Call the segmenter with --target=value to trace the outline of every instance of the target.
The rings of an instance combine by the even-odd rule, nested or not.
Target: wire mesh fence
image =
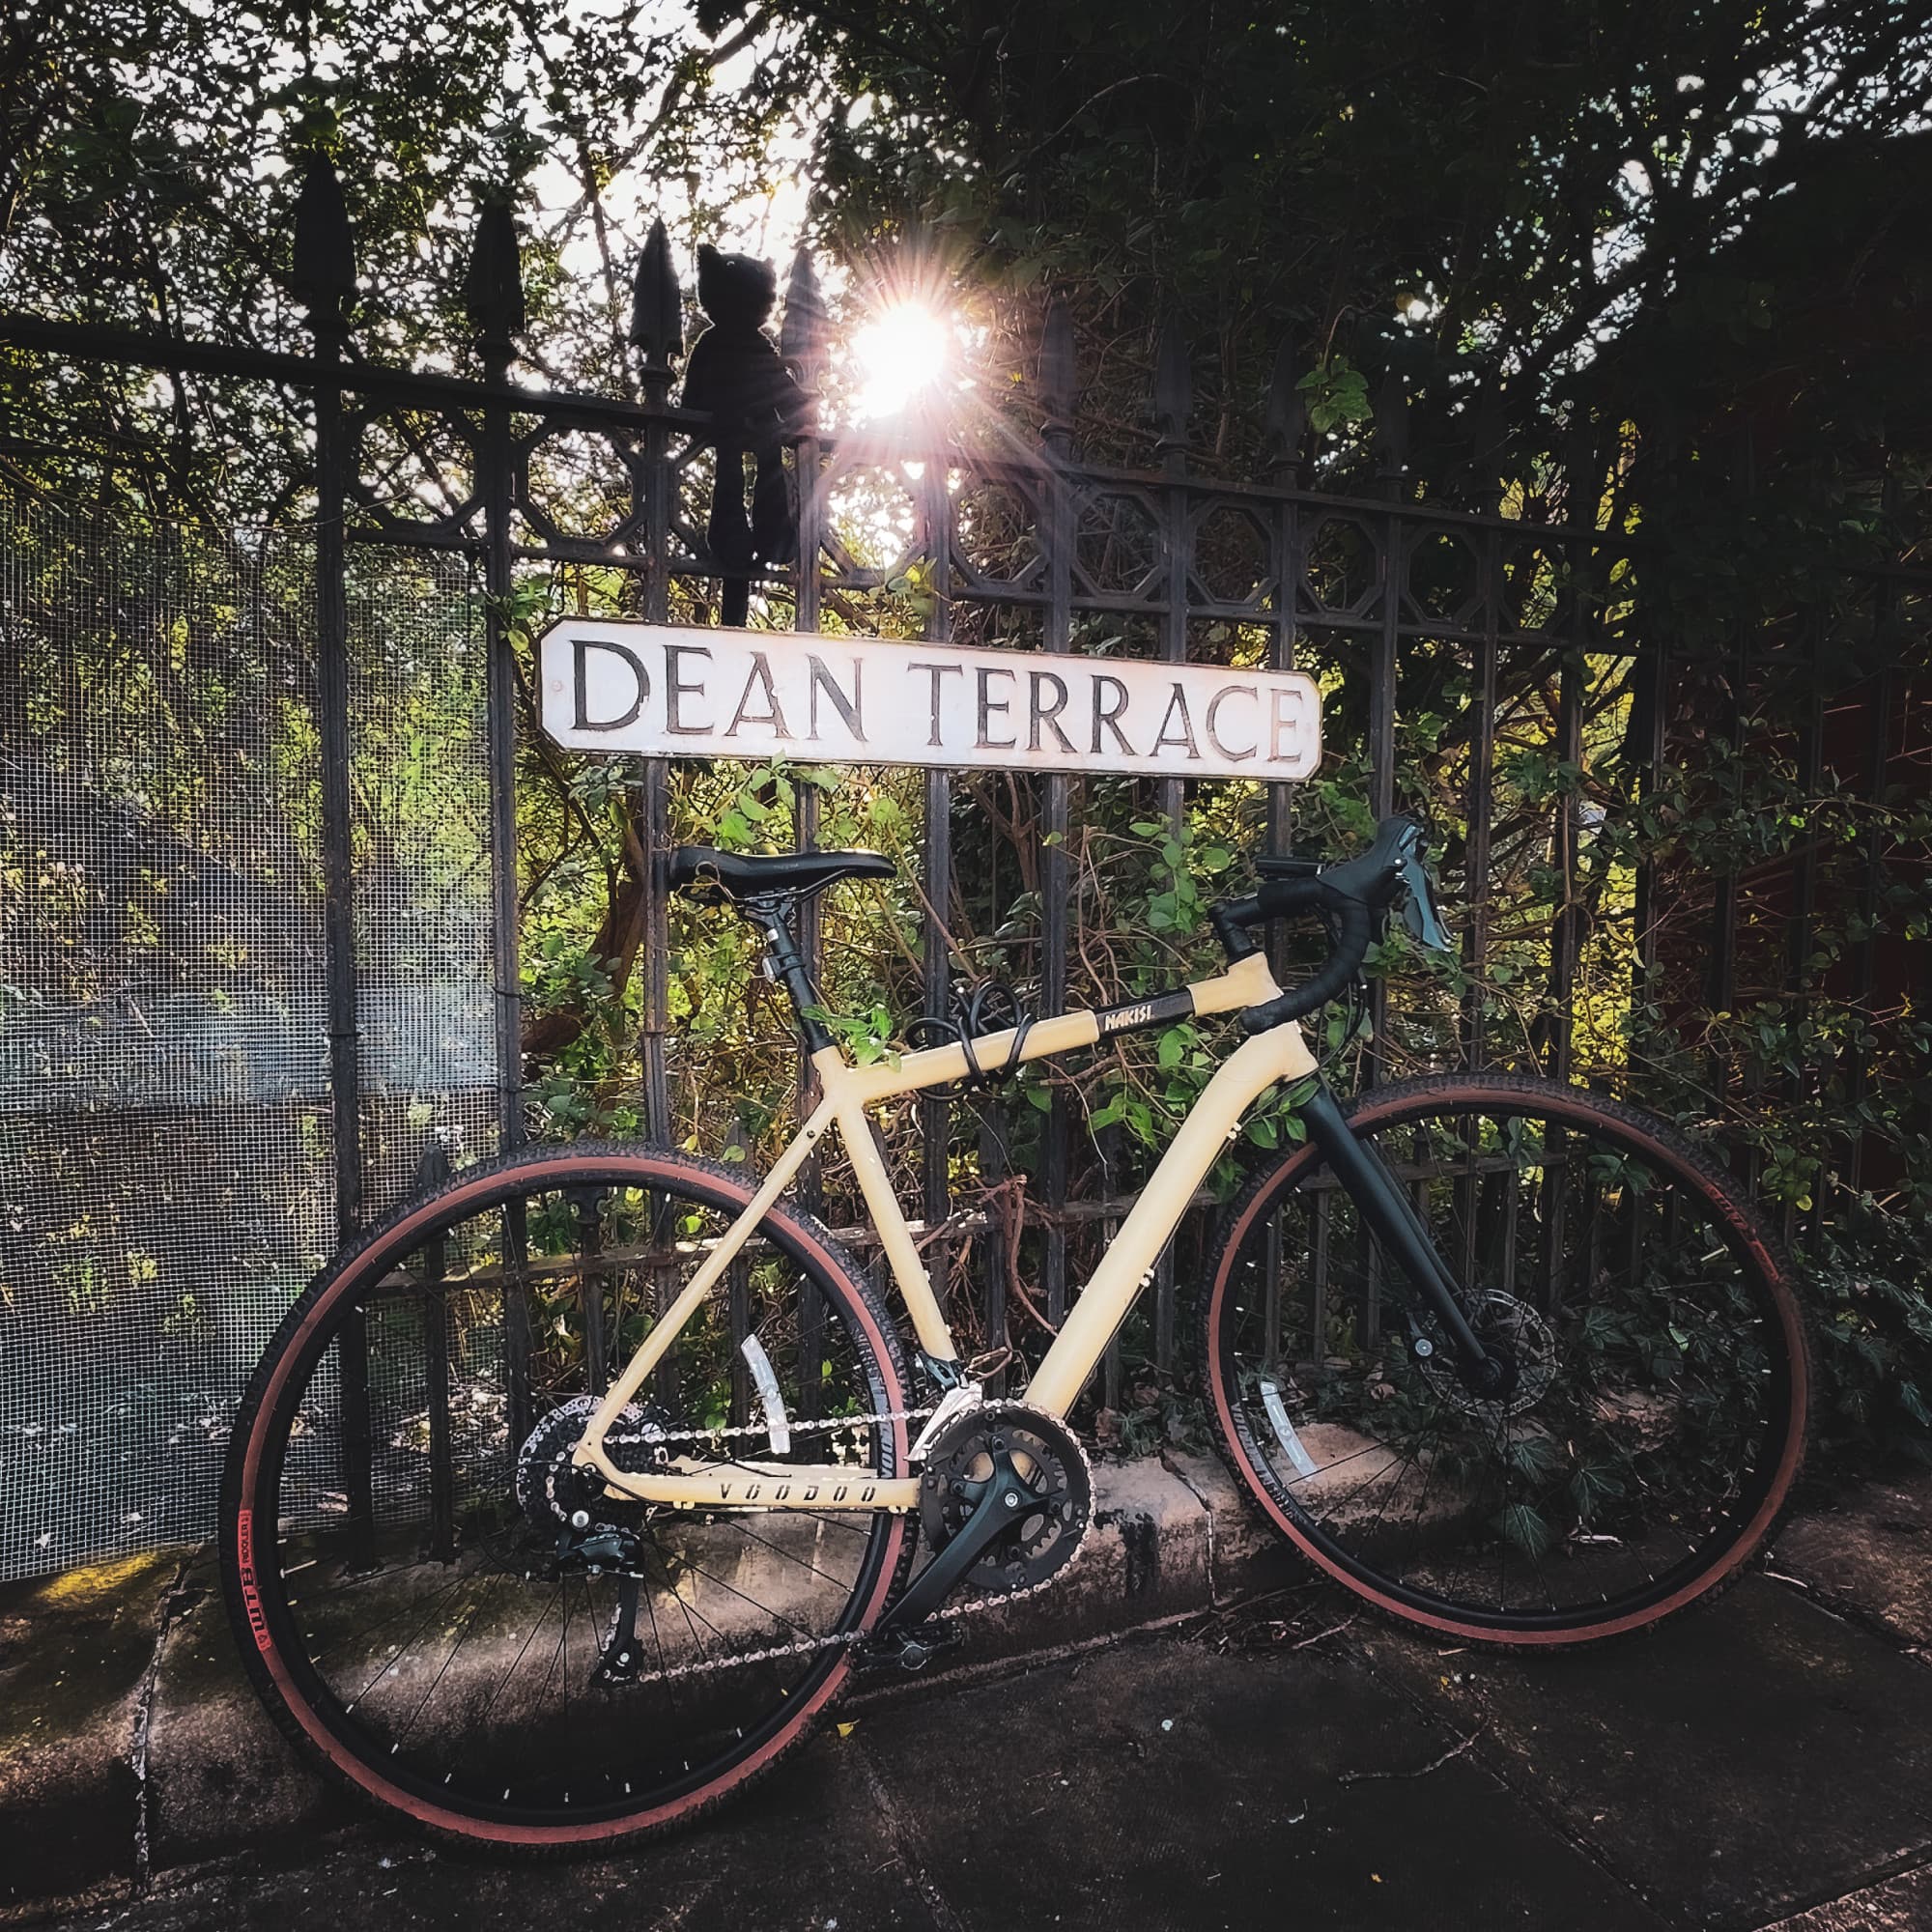
[[[89,520],[0,492],[0,1577],[207,1533],[227,1426],[247,1368],[333,1239],[333,1141],[321,900],[319,758],[310,649],[314,552],[303,536]],[[356,870],[364,915],[356,954],[363,1000],[365,1195],[379,1207],[404,1191],[430,1137],[470,1151],[488,1147],[494,1065],[478,630],[467,568],[458,559],[358,557],[351,595]],[[436,813],[403,809],[424,787],[442,801]]]

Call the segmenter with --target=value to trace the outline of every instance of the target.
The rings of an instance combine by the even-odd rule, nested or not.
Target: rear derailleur
[[[641,1532],[652,1511],[612,1498],[602,1479],[574,1467],[573,1454],[598,1401],[585,1395],[560,1405],[541,1420],[520,1449],[515,1481],[516,1498],[532,1529],[552,1545],[549,1555],[529,1575],[567,1585],[575,1577],[612,1577],[616,1601],[592,1683],[618,1684],[635,1680],[641,1670],[641,1647],[636,1634],[640,1582],[646,1579],[647,1538]],[[667,1418],[653,1406],[625,1409],[619,1429],[606,1441],[623,1468],[652,1469],[665,1465]]]

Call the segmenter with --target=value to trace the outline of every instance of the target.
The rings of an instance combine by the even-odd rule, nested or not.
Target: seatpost
[[[834,1043],[828,1030],[809,1010],[818,1005],[818,996],[783,912],[781,900],[763,898],[745,902],[765,931],[772,978],[781,984],[792,1002],[809,1053],[813,1054]]]

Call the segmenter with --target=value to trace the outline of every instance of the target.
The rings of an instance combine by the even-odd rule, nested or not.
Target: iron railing
[[[1454,867],[1465,915],[1458,1052],[1471,1065],[1502,1052],[1485,1009],[1499,910],[1491,889],[1502,688],[1534,694],[1548,757],[1575,770],[1586,761],[1585,731],[1615,728],[1638,777],[1662,767],[1675,704],[1711,699],[1733,706],[1735,744],[1754,665],[1824,649],[1822,622],[1737,639],[1735,653],[1689,647],[1643,608],[1641,546],[1622,531],[1503,515],[1501,480],[1483,474],[1480,426],[1463,467],[1468,507],[1415,500],[1406,469],[1401,388],[1385,384],[1375,420],[1376,486],[1356,496],[1311,488],[1298,365],[1284,355],[1267,395],[1267,474],[1259,482],[1204,474],[1191,463],[1189,354],[1170,326],[1154,357],[1152,464],[1142,469],[1084,461],[1074,442],[1078,394],[1072,317],[1058,301],[1048,307],[1026,394],[1040,427],[1032,446],[946,424],[836,435],[808,418],[792,440],[800,560],[781,571],[742,572],[786,629],[817,631],[832,601],[860,602],[923,565],[927,639],[1016,635],[1058,653],[1104,619],[1175,663],[1212,648],[1211,630],[1263,639],[1269,664],[1319,666],[1333,703],[1356,707],[1368,807],[1378,816],[1400,804],[1399,724],[1414,665],[1454,693],[1463,754]],[[294,260],[313,347],[302,355],[22,317],[0,318],[0,340],[14,351],[275,384],[313,412],[315,703],[320,760],[334,1233],[346,1240],[367,1220],[353,830],[348,557],[361,547],[469,557],[484,600],[496,1128],[506,1148],[525,1137],[515,779],[519,724],[513,591],[532,567],[596,566],[631,582],[634,614],[661,622],[698,604],[728,572],[708,554],[698,513],[714,423],[672,401],[683,302],[661,223],[639,262],[633,327],[640,392],[637,399],[526,387],[512,381],[524,313],[515,237],[506,210],[485,211],[466,292],[481,379],[370,366],[352,352],[354,251],[338,186],[323,163],[305,181]],[[1557,1079],[1576,1074],[1574,997],[1593,918],[1578,890],[1589,814],[1578,787],[1559,784],[1538,823],[1552,885],[1535,1057]],[[1073,1236],[1124,1211],[1117,1192],[1081,1171],[1087,1144],[1068,1087],[1051,1087],[1029,1212],[1038,1239],[1038,1299],[1049,1322],[1066,1310]],[[636,796],[646,853],[639,1064],[645,1130],[676,1139],[667,1060],[669,941],[663,860],[671,838],[671,768],[646,760]],[[1007,1218],[953,1198],[959,1101],[923,1102],[921,1207],[943,1272],[949,1242],[982,1236],[980,1325],[991,1345],[1009,1337]],[[1046,1011],[1067,1003],[1076,941],[1068,839],[1077,777],[1037,780],[1037,998]],[[953,775],[923,778],[923,860],[927,910],[917,941],[926,1013],[946,1013],[954,977],[946,917],[956,818]],[[543,450],[556,439],[583,439],[607,451],[624,485],[603,528],[577,527],[542,486]],[[906,554],[864,561],[833,515],[841,489],[883,471],[911,494]],[[398,502],[374,477],[372,438],[426,421],[463,462],[428,465],[443,507]],[[824,384],[827,316],[810,259],[801,253],[787,286],[781,348],[808,398]],[[1707,997],[1720,1010],[1736,997],[1740,880],[1734,875],[1712,884]],[[1658,979],[1659,880],[1647,862],[1634,878],[1627,967],[1638,996]],[[1161,1370],[1176,1363],[1179,1294],[1171,1249],[1154,1283],[1148,1354]],[[1880,630],[1919,578],[1879,578],[1832,623]],[[1818,887],[1815,857],[1794,869],[1791,986],[1801,987]],[[1869,681],[1871,783],[1882,782],[1896,687],[1883,666]],[[979,1176],[986,1188],[1002,1179],[1003,1102],[975,1100]],[[1265,801],[1268,848],[1290,850],[1296,827],[1292,789],[1274,785]],[[1815,697],[1795,759],[1815,783],[1823,774],[1825,713]],[[1378,1078],[1389,1023],[1386,982],[1375,982],[1365,1077]],[[1179,828],[1186,805],[1179,780],[1157,781],[1154,811]],[[352,1448],[364,1403],[345,1358],[344,1421]],[[817,838],[816,796],[801,789],[795,830],[802,844]],[[1567,500],[1594,503],[1593,472],[1577,458]],[[1871,936],[1854,968],[1867,994],[1878,971]],[[1120,1402],[1119,1350],[1108,1359],[1106,1400]],[[819,922],[808,909],[801,940],[815,960]],[[801,1181],[807,1206],[826,1206],[819,1175]],[[1879,892],[1876,846],[1862,890]]]

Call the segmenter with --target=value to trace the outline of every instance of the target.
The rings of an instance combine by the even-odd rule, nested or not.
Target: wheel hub
[[[1556,1335],[1547,1321],[1521,1298],[1499,1290],[1484,1292],[1469,1317],[1496,1367],[1492,1387],[1472,1386],[1448,1349],[1438,1347],[1416,1364],[1423,1378],[1439,1397],[1464,1413],[1514,1416],[1533,1406],[1548,1391],[1558,1368]]]

